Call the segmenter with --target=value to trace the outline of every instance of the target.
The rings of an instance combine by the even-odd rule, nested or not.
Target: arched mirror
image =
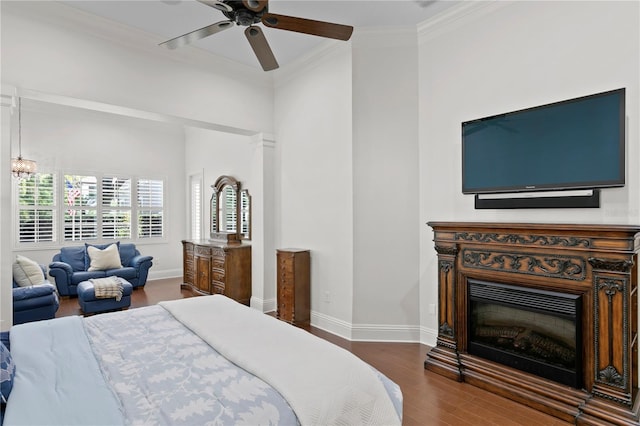
[[[211,199],[211,222],[211,238],[217,240],[224,240],[228,242],[239,242],[240,239],[249,240],[251,227],[250,218],[251,205],[249,193],[246,189],[240,190],[240,182],[230,176],[224,175],[219,177],[212,186],[213,192]]]

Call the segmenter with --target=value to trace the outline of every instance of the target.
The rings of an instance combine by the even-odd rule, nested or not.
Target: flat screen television
[[[478,194],[565,190],[625,186],[625,88],[605,92],[493,116],[462,122],[462,192],[466,194]]]

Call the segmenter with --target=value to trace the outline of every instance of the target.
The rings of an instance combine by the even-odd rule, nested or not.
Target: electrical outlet
[[[435,315],[436,313],[436,308],[435,304],[428,304],[428,313],[431,315]]]
[[[324,297],[323,301],[326,303],[330,303],[330,293],[329,291],[325,291],[324,293]]]

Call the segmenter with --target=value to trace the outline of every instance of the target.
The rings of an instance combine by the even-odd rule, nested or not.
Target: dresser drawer
[[[213,281],[211,286],[212,294],[224,294],[225,292],[225,284],[221,282]]]
[[[195,250],[195,254],[199,256],[204,256],[209,257],[211,254],[211,249],[207,247],[197,246],[196,246]]]
[[[215,257],[219,257],[224,263],[225,254],[225,252],[223,249],[217,248],[211,248],[211,256]]]
[[[225,275],[224,270],[212,269],[211,273],[212,279],[213,281],[217,281],[221,283],[224,283],[225,281]]]
[[[216,256],[212,258],[211,261],[212,268],[218,269],[222,271],[224,271],[225,267],[225,259]]]
[[[210,241],[191,241],[183,240],[183,286],[189,288],[196,294],[223,294],[246,305],[250,305],[251,293],[251,248],[247,243],[221,244]]]

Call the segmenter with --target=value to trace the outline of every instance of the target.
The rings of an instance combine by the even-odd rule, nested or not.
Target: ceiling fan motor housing
[[[229,19],[233,21],[238,25],[243,26],[249,26],[260,22],[263,15],[268,12],[268,6],[265,6],[257,12],[248,8],[247,7],[258,7],[257,2],[234,0],[228,0],[223,2],[230,6],[234,11],[223,11],[223,14]],[[257,4],[254,6],[253,3]]]

